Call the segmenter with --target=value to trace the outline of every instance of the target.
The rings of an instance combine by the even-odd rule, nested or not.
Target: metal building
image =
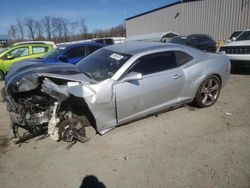
[[[0,35],[0,49],[3,48],[7,47],[8,45],[8,41],[10,40],[10,36],[8,35]]]
[[[215,40],[225,40],[229,38],[233,31],[238,30],[246,29],[250,29],[250,0],[183,0],[175,3],[164,6],[132,17],[126,19],[126,25],[127,37],[131,37],[131,36],[149,33],[172,31],[184,35],[202,33],[211,35]]]

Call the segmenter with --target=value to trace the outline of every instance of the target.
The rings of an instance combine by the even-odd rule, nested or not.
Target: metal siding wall
[[[250,0],[243,0],[244,3],[242,8],[242,0],[201,0],[203,1],[198,1],[182,3],[152,12],[126,21],[127,36],[130,36],[147,33],[173,31],[178,33],[182,35],[186,35],[194,33],[205,33],[211,35],[214,39],[219,40],[226,40],[230,35],[233,31],[243,29],[250,29]],[[178,12],[179,16],[175,18],[175,17]]]

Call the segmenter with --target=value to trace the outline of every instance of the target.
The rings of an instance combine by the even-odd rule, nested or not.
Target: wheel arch
[[[220,82],[220,86],[222,86],[222,79],[220,75],[215,73],[216,74],[212,74],[207,77],[213,76],[217,76],[219,78]]]
[[[202,77],[199,78],[201,78],[197,83],[195,89],[196,87],[195,92],[195,96],[200,86],[205,80],[211,76],[215,76],[219,78],[220,82],[220,86],[222,86],[222,80],[221,76],[217,73],[210,73],[212,74],[208,74]]]
[[[92,112],[90,110],[87,104],[83,98],[78,97],[71,95],[70,96],[67,100],[66,103],[72,112],[73,113],[79,116],[84,115],[88,120],[91,126],[92,126],[96,129],[97,129],[96,125],[96,121],[94,116]]]
[[[195,96],[192,102],[196,107],[202,107],[200,108],[208,107],[214,104],[217,100],[220,93],[220,90],[222,86],[221,79],[220,75],[216,74],[211,74],[207,75],[203,78],[199,84],[197,90],[196,88]],[[203,104],[203,103],[201,104],[200,100],[200,96],[199,91],[200,93],[201,88],[203,85],[208,79],[213,79],[211,78],[218,80],[219,82],[219,87],[216,99],[210,104]]]

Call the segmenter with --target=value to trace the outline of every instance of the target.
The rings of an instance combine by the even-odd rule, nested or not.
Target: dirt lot
[[[101,187],[202,187],[250,187],[250,73],[232,74],[229,82],[222,91],[219,99],[214,106],[204,109],[196,109],[185,107],[138,121],[116,129],[103,136],[96,135],[90,142],[83,144],[76,144],[69,150],[64,149],[68,144],[62,142],[56,143],[49,139],[39,140],[33,139],[19,147],[8,140],[9,126],[8,114],[5,109],[5,104],[0,104],[0,187],[8,188],[13,187],[30,187],[34,188],[43,187],[65,187],[69,188],[86,187],[90,184],[96,183]]]

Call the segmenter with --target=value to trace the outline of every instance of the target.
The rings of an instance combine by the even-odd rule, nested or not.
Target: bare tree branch
[[[33,41],[35,38],[35,20],[32,18],[25,18],[25,24],[28,30],[28,37],[30,37]]]
[[[86,23],[86,21],[84,17],[83,16],[80,20],[80,32],[85,39],[87,38],[88,29]]]
[[[19,18],[16,18],[17,26],[19,32],[22,40],[24,40],[24,25],[23,21]]]
[[[126,30],[124,24],[121,24],[117,26],[113,27],[109,29],[95,29],[92,33],[88,33],[88,29],[85,18],[83,17],[78,21],[74,21],[70,22],[66,19],[61,17],[49,16],[45,16],[40,20],[36,20],[32,18],[25,18],[24,21],[20,18],[16,18],[17,25],[12,25],[8,28],[8,32],[10,36],[11,36],[13,40],[25,39],[25,35],[27,31],[26,36],[33,40],[37,39],[42,40],[46,39],[48,40],[52,40],[55,42],[65,42],[71,40],[71,41],[78,40],[89,39],[95,37],[117,37],[126,35]],[[79,31],[79,34],[76,32]]]
[[[74,36],[78,27],[79,23],[80,22],[74,21],[76,22],[70,22],[69,24],[71,32],[69,33],[73,36]]]
[[[35,27],[36,35],[38,39],[42,39],[43,37],[43,24],[42,26],[41,21],[36,21],[35,23]]]
[[[43,25],[46,33],[47,35],[47,39],[50,40],[51,40],[52,32],[52,20],[51,16],[45,16],[42,20]]]
[[[8,33],[14,41],[15,40],[17,39],[17,35],[18,29],[16,25],[10,25],[10,28],[8,29]]]

